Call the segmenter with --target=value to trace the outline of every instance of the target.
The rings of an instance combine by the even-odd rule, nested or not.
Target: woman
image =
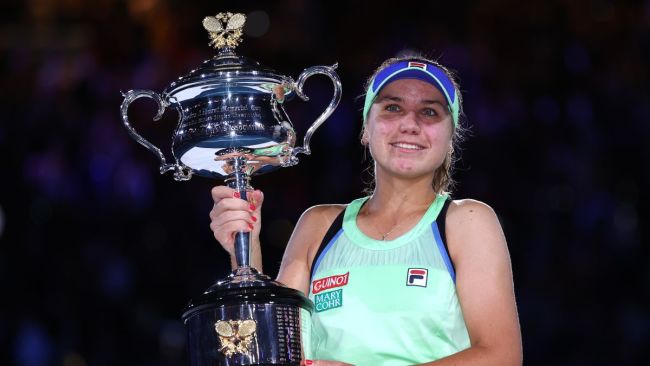
[[[389,59],[381,65],[368,81],[363,116],[362,144],[368,147],[374,162],[375,186],[371,196],[358,199],[347,205],[319,205],[306,210],[297,224],[286,249],[277,280],[308,295],[315,304],[311,349],[314,360],[304,361],[309,365],[396,365],[415,364],[438,365],[520,365],[522,361],[521,339],[516,309],[508,250],[502,230],[494,211],[486,204],[473,200],[450,200],[448,193],[453,144],[460,131],[461,95],[452,75],[442,66],[432,60],[417,57]],[[252,204],[238,198],[230,188],[219,186],[212,190],[214,204],[211,227],[216,238],[233,257],[233,235],[240,230],[253,232],[253,267],[262,268],[259,240],[261,192],[255,191]]]

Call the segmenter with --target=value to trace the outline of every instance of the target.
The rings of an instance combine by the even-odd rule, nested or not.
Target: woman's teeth
[[[405,143],[393,143],[391,145],[397,148],[413,150],[421,150],[424,148],[418,145]]]

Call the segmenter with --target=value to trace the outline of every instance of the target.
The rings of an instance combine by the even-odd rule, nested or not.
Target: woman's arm
[[[343,205],[321,205],[312,207],[303,213],[295,227],[284,253],[277,279],[280,282],[290,287],[301,291],[306,295],[309,291],[309,286],[311,266],[312,262],[320,244],[327,231],[337,216],[345,206]]]
[[[251,242],[252,248],[251,265],[258,270],[262,271],[262,256],[259,236],[261,228],[261,206],[263,202],[263,195],[261,191],[254,191],[249,194],[249,201],[242,200],[236,191],[226,186],[216,186],[211,191],[214,204],[210,214],[211,222],[210,226],[216,238],[231,257],[231,264],[235,269],[234,242],[236,233],[242,231],[251,233]],[[333,221],[345,206],[341,205],[320,205],[311,208],[304,212],[297,224],[287,245],[277,280],[288,286],[301,291],[306,294],[308,292],[311,263],[320,243]]]
[[[450,206],[446,221],[446,235],[450,253],[456,268],[457,291],[471,343],[470,348],[440,360],[424,364],[440,366],[448,365],[497,366],[521,365],[523,359],[520,329],[515,301],[511,267],[507,245],[503,232],[495,212],[486,204],[473,200],[456,201]]]

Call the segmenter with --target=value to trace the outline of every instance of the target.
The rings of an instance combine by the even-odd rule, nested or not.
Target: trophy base
[[[285,286],[249,267],[241,267],[232,272],[227,278],[213,285],[197,298],[192,300],[181,317],[188,330],[190,362],[192,366],[277,365],[299,365],[304,353],[302,345],[308,345],[311,331],[311,314],[314,304],[300,292]]]

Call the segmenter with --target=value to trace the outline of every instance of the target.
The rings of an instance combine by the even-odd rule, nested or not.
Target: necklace
[[[400,223],[399,221],[394,224],[387,233],[383,233],[376,225],[375,228],[377,231],[381,236],[381,241],[385,241],[388,236],[394,231],[401,226],[401,222],[402,223],[408,219],[412,214],[405,217]]]
[[[397,228],[399,227],[398,223],[396,223],[389,231],[384,234],[382,234],[380,230],[377,228],[376,228],[379,233],[381,236],[381,241],[385,241],[388,236]]]
[[[405,222],[409,219],[415,214],[419,213],[421,211],[417,210],[402,218],[404,219],[397,221],[393,225],[387,232],[383,232],[373,223],[374,228],[378,232],[381,237],[379,240],[381,241],[385,241],[389,236],[392,233],[397,229]],[[433,201],[426,206],[429,207]],[[435,196],[434,199],[435,201]]]

